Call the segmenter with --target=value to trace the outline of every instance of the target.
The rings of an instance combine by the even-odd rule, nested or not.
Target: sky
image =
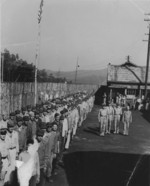
[[[131,55],[131,62],[132,62],[138,65],[146,65],[147,49],[147,42],[141,41],[144,39],[146,40],[148,36],[144,34],[148,32],[148,23],[144,21],[144,18],[148,18],[143,13],[150,13],[150,0],[44,0],[43,12],[40,27],[41,36],[40,39],[39,64],[40,69],[46,69],[58,71],[75,71],[77,60],[78,57],[79,69],[86,70],[99,70],[107,67],[108,63],[111,63],[117,65],[124,63],[126,60],[126,56]],[[18,53],[20,58],[24,59],[29,63],[35,64],[36,47],[38,39],[38,23],[37,18],[39,6],[41,0],[1,0],[1,48],[2,52],[6,48],[12,53]]]

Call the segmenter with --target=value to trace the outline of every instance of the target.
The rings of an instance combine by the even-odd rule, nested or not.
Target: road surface
[[[150,123],[146,119],[141,112],[137,111],[133,111],[133,122],[130,127],[129,136],[124,136],[121,134],[111,134],[104,137],[99,137],[99,127],[97,118],[99,107],[95,106],[92,111],[84,122],[82,127],[78,129],[77,135],[71,144],[69,151],[64,154],[64,167],[58,169],[58,175],[53,177],[54,182],[51,184],[49,183],[45,186],[112,186],[149,186],[150,165],[149,161],[150,147]],[[123,125],[121,122],[121,133]]]

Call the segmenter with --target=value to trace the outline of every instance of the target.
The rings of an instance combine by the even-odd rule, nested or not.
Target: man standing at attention
[[[130,108],[128,104],[126,108],[127,109],[123,112],[123,116],[122,120],[124,124],[123,136],[124,135],[128,135],[129,133],[129,126],[131,122],[132,124],[132,111],[131,113]]]
[[[122,113],[122,109],[119,105],[118,103],[114,109],[114,121],[115,129],[114,134],[119,134],[119,126]]]
[[[101,109],[99,110],[98,119],[100,127],[100,136],[104,136],[105,134],[105,129],[107,122],[107,114],[108,112],[106,108],[104,106],[106,105],[103,104]]]
[[[108,134],[110,134],[113,120],[114,118],[114,110],[111,104],[112,103],[109,103],[109,107],[107,108],[108,110]]]

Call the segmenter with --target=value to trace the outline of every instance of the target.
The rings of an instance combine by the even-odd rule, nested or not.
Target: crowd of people
[[[0,185],[17,185],[14,182],[15,173],[17,172],[18,182],[20,186],[44,186],[46,182],[52,182],[52,175],[57,175],[57,168],[64,165],[63,158],[64,152],[68,150],[71,142],[74,138],[76,134],[78,127],[82,126],[83,121],[86,119],[88,113],[92,110],[94,103],[94,96],[85,92],[78,92],[78,93],[70,95],[66,97],[58,98],[52,100],[48,100],[44,103],[39,105],[33,106],[29,105],[9,114],[9,118],[5,115],[0,115],[0,157],[1,161],[0,172]]]
[[[128,104],[124,105],[124,107],[122,106],[118,103],[115,104],[111,102],[108,105],[108,106],[104,103],[102,104],[102,108],[100,108],[98,115],[98,119],[100,127],[100,136],[105,136],[105,134],[111,134],[109,133],[118,134],[120,133],[120,129],[121,119],[123,123],[123,132],[122,134],[127,136],[128,134],[129,136],[129,127],[131,122],[132,124],[132,113]]]
[[[150,98],[149,97],[146,99],[144,99],[144,96],[141,97],[139,96],[135,98],[134,101],[134,107],[132,107],[136,110],[143,110],[148,111],[150,108]]]

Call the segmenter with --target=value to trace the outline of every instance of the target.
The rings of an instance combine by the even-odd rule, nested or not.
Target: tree
[[[28,64],[26,60],[20,59],[18,54],[10,54],[9,50],[5,49],[4,48],[4,52],[0,54],[2,55],[3,53],[4,57],[4,63],[3,68],[4,76],[3,78],[4,82],[34,82],[35,69],[35,65],[31,64],[33,63],[29,64]],[[44,69],[37,71],[37,78],[38,82],[65,82],[66,80],[66,78],[57,78],[52,74],[48,74],[46,70]]]

